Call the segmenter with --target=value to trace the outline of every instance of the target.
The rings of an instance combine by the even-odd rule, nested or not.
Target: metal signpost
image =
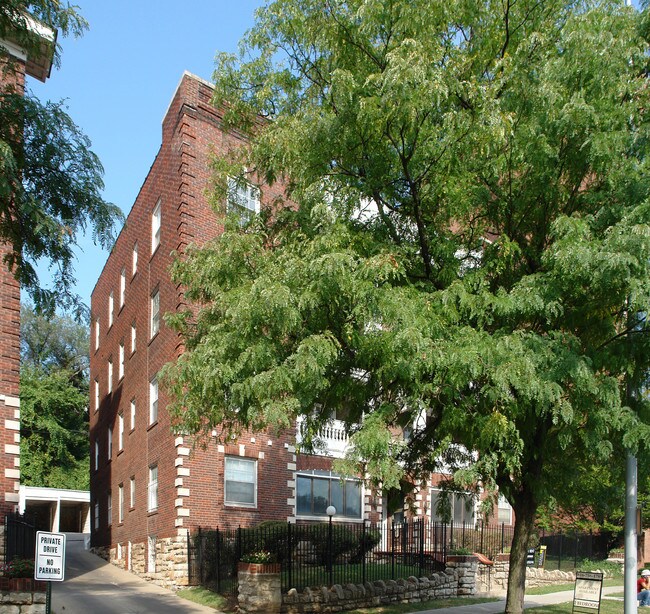
[[[36,537],[36,549],[34,579],[47,581],[46,598],[46,614],[51,614],[51,581],[64,581],[65,560],[66,534],[56,533],[38,531]]]

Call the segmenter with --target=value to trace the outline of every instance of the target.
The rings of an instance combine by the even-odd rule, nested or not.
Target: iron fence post
[[[215,535],[215,552],[216,574],[217,590],[220,592],[222,588],[221,567],[221,537],[219,528],[217,527]]]
[[[480,523],[480,552],[485,555],[484,548],[484,530],[485,526],[483,520],[481,520]]]
[[[395,540],[394,525],[394,521],[391,521],[391,579],[394,580],[395,578]]]
[[[197,553],[199,560],[199,584],[203,584],[205,579],[204,574],[204,546],[201,527],[199,526],[197,536]]]
[[[333,569],[332,554],[333,546],[332,523],[332,516],[329,517],[328,534],[328,561],[329,583],[330,587],[333,586]]]
[[[419,521],[419,577],[423,577],[424,567],[424,523],[423,519]]]
[[[292,523],[288,522],[287,533],[287,561],[288,583],[288,587],[285,588],[289,589],[292,588],[292,563],[293,565],[292,556],[292,541],[291,524]]]
[[[366,518],[363,522],[362,535],[362,584],[366,585],[365,584],[366,580]]]
[[[558,564],[558,570],[562,569],[561,568],[562,553],[563,545],[563,535],[560,531],[559,538],[559,543]]]
[[[505,548],[505,525],[502,521],[501,526],[501,552],[504,552]]]

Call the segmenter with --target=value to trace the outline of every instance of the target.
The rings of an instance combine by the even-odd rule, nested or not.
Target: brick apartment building
[[[162,122],[162,145],[94,289],[91,301],[90,419],[92,547],[112,562],[168,586],[187,582],[187,534],[199,528],[251,526],[265,520],[304,522],[326,519],[325,508],[332,502],[339,508],[335,518],[354,522],[386,520],[389,512],[399,519],[404,503],[388,505],[387,497],[373,496],[357,480],[342,481],[331,473],[332,458],[343,454],[348,440],[341,423],[333,421],[324,434],[328,447],[327,456],[295,455],[296,428],[279,435],[252,433],[226,446],[213,441],[206,449],[192,449],[190,440],[172,435],[165,394],[157,379],[158,371],[183,350],[179,337],[164,325],[162,315],[185,307],[182,289],[171,282],[168,271],[175,251],[181,254],[188,244],[204,242],[222,232],[222,223],[210,207],[206,193],[210,180],[210,155],[242,144],[237,135],[221,130],[219,110],[211,104],[212,86],[185,72]],[[253,211],[270,204],[279,195],[278,188],[262,187],[261,193],[251,189],[237,195],[237,201]],[[412,507],[418,515],[431,517],[436,491],[426,487],[413,495]],[[471,514],[458,502],[458,516]]]
[[[0,519],[17,509],[19,500],[20,464],[20,420],[19,397],[20,349],[20,285],[4,262],[4,258],[11,248],[3,243],[0,247],[0,444]],[[24,95],[26,75],[44,82],[49,76],[53,59],[55,35],[53,31],[31,19],[28,24],[33,34],[40,41],[38,52],[28,51],[13,38],[0,39],[0,91]],[[0,522],[0,556],[4,561],[4,522]]]

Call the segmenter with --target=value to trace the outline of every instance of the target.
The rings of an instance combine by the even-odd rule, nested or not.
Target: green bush
[[[34,561],[30,559],[16,558],[11,561],[11,562],[4,564],[0,567],[1,572],[4,577],[13,578],[34,578]]]

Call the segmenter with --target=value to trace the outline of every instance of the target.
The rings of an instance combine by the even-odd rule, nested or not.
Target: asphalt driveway
[[[65,582],[52,582],[52,614],[170,614],[177,613],[200,614],[218,614],[217,610],[195,604],[176,596],[174,592],[154,585],[129,572],[119,569],[84,549],[83,539],[75,539],[70,536],[66,546]]]

